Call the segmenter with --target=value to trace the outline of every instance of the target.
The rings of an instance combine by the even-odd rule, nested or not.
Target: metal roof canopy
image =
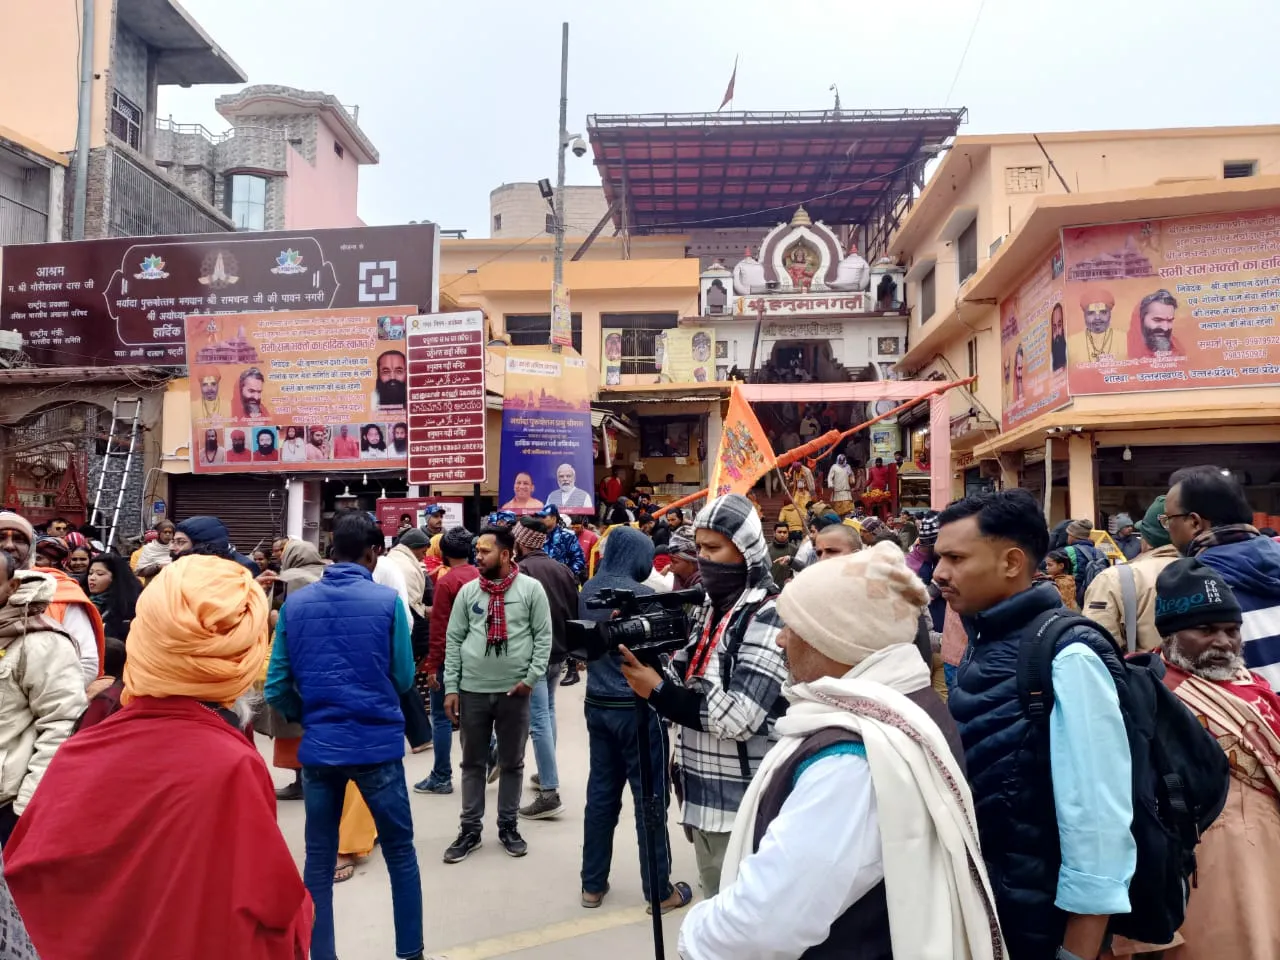
[[[595,115],[588,117],[588,131],[607,202],[626,199],[613,218],[617,226],[638,234],[679,232],[694,226],[773,226],[803,202],[813,219],[830,224],[864,224],[891,211],[922,180],[924,164],[945,148],[967,116],[966,108],[930,109],[693,113],[683,114]]]

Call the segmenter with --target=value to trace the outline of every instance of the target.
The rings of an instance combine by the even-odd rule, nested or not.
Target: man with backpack
[[[1122,662],[1113,637],[1089,619],[1065,611],[1055,585],[1033,582],[1034,572],[1048,546],[1049,534],[1038,502],[1022,489],[970,497],[951,505],[942,515],[934,580],[951,607],[961,615],[970,641],[948,703],[961,731],[983,850],[1012,960],[1094,960],[1113,934],[1153,944],[1170,942],[1183,920],[1195,865],[1195,843],[1221,811],[1226,789],[1225,759],[1213,739],[1165,687],[1159,657],[1146,653]]]
[[[1090,519],[1071,520],[1066,529],[1068,552],[1073,555],[1074,562],[1073,566],[1077,585],[1076,601],[1078,607],[1083,608],[1086,592],[1097,576],[1112,565],[1105,553],[1095,546],[1092,539],[1093,525]]]
[[[769,553],[760,520],[750,499],[733,493],[711,501],[697,516],[694,524],[701,584],[708,596],[692,621],[688,646],[675,655],[666,676],[628,656],[623,659],[622,672],[635,694],[647,699],[656,712],[676,725],[674,786],[683,803],[682,821],[693,844],[704,897],[716,896],[733,823],[751,780],[770,747],[773,721],[786,703],[779,698],[788,669],[776,639],[783,625],[774,606],[778,590],[771,577]]]

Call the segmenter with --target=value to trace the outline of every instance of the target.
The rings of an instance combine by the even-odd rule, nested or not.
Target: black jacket
[[[577,582],[568,568],[539,549],[525,554],[519,558],[517,562],[521,572],[539,582],[543,587],[549,602],[552,625],[553,640],[549,663],[561,663],[566,657],[565,624],[567,620],[578,618],[579,602]]]

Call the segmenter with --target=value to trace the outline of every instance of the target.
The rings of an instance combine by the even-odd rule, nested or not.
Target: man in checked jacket
[[[625,653],[623,670],[632,689],[647,700],[657,713],[676,724],[676,788],[683,801],[682,822],[693,842],[704,897],[717,894],[721,869],[735,816],[752,778],[771,745],[773,721],[785,706],[780,693],[787,671],[783,654],[776,641],[782,625],[774,605],[778,589],[771,577],[768,550],[758,515],[748,498],[733,494],[715,499],[698,514],[694,524],[701,584],[708,594],[692,623],[688,646],[675,655],[665,677]]]

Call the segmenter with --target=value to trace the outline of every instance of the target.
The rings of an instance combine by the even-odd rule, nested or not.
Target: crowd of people
[[[691,515],[601,490],[606,517],[492,513],[479,532],[445,527],[442,511],[404,518],[389,550],[380,526],[359,510],[336,513],[327,560],[310,544],[284,538],[246,558],[214,516],[160,523],[128,559],[61,521],[39,530],[16,512],[0,512],[0,930],[0,960],[11,958],[167,957],[335,958],[333,891],[378,842],[388,871],[397,957],[425,957],[424,907],[411,796],[453,793],[453,735],[459,735],[460,827],[442,862],[459,865],[483,844],[488,784],[496,782],[497,845],[512,858],[530,852],[521,824],[565,815],[557,761],[556,688],[582,680],[565,624],[616,616],[591,604],[607,590],[650,594],[700,586],[683,648],[658,662],[619,646],[584,665],[588,765],[580,879],[581,907],[605,903],[624,789],[632,792],[644,895],[664,913],[685,909],[678,949],[689,960],[865,956],[1001,958],[1280,957],[1280,925],[1267,901],[1280,830],[1280,543],[1254,527],[1246,494],[1226,472],[1206,466],[1177,471],[1137,524],[1122,516],[1111,552],[1087,518],[1048,528],[1041,506],[1022,489],[968,496],[939,511],[884,519],[809,501],[769,533],[752,499],[723,495]],[[294,800],[305,807],[305,863],[300,875],[276,823],[276,803]],[[698,875],[673,877],[669,796]],[[295,779],[277,791],[253,740],[255,729],[272,737],[272,763]],[[405,751],[434,750],[430,775],[410,785]],[[536,770],[525,805],[525,756],[531,743]]]

